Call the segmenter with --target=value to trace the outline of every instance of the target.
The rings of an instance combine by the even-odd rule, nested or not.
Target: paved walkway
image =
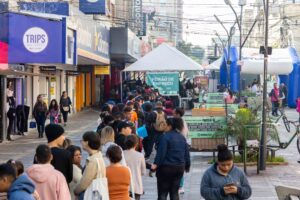
[[[253,190],[252,200],[273,200],[277,199],[276,193],[274,187],[277,185],[288,185],[300,188],[300,165],[296,162],[299,158],[299,154],[296,147],[296,141],[295,139],[287,149],[278,151],[276,155],[281,155],[285,157],[290,164],[286,166],[281,166],[267,167],[267,170],[257,175],[255,167],[248,167],[248,177]],[[21,160],[27,168],[32,164],[35,149],[37,145],[47,142],[45,139],[38,139],[38,136],[35,130],[31,130],[29,134],[24,137],[20,137],[14,141],[0,144],[0,162],[4,162],[12,158]],[[205,170],[209,167],[208,160],[211,159],[211,153],[191,153],[192,164],[191,171],[185,177],[185,194],[181,196],[183,200],[197,200],[202,199],[200,196],[200,184],[201,178]],[[96,126],[97,126],[98,112],[90,109],[82,112],[70,117],[70,121],[66,129],[67,136],[78,146],[82,134],[86,131],[95,130]],[[155,177],[144,177],[144,181],[145,195],[140,199],[145,200],[153,200],[157,198],[156,179]],[[281,136],[282,140],[287,140],[292,134],[285,131],[283,124],[280,128]],[[290,119],[297,120],[298,116],[295,110],[288,110],[287,113]],[[85,153],[84,156],[88,156]]]

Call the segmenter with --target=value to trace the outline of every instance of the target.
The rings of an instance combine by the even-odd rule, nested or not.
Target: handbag
[[[147,130],[144,124],[143,126],[137,129],[138,136],[142,138],[144,138],[148,136]]]
[[[36,122],[34,121],[30,121],[29,126],[29,127],[33,129],[34,128],[36,128]]]
[[[107,178],[105,177],[100,177],[99,170],[100,172],[100,166],[98,158],[97,160],[97,177],[92,182],[86,190],[84,194],[84,200],[91,200],[95,199],[100,200],[109,200],[108,183]]]
[[[66,112],[69,112],[70,109],[69,106],[63,106],[63,110]]]

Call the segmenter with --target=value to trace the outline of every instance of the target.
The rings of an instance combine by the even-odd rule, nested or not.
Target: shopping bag
[[[97,158],[97,175],[96,179],[94,179],[90,185],[86,190],[84,194],[84,200],[91,200],[95,199],[104,200],[109,200],[108,183],[107,178],[105,177],[101,177],[100,173],[99,175],[100,168],[99,161]]]
[[[29,125],[29,127],[33,129],[34,128],[36,128],[36,122],[35,121],[31,121]]]
[[[146,125],[142,126],[143,127],[138,128],[137,132],[139,137],[144,138],[148,136],[147,130],[145,126]]]

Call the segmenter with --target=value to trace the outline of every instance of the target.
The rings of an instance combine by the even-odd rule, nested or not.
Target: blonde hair
[[[112,127],[108,126],[107,126],[103,128],[101,132],[101,145],[103,145],[109,142],[114,142],[115,140],[115,136],[114,129]]]

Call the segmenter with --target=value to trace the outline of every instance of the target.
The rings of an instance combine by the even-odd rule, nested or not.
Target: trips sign
[[[13,13],[8,13],[9,27],[9,63],[13,64],[16,63],[65,63],[64,59],[65,47],[63,44],[63,36],[65,31],[63,31],[63,21],[50,20],[42,18],[31,16]]]

